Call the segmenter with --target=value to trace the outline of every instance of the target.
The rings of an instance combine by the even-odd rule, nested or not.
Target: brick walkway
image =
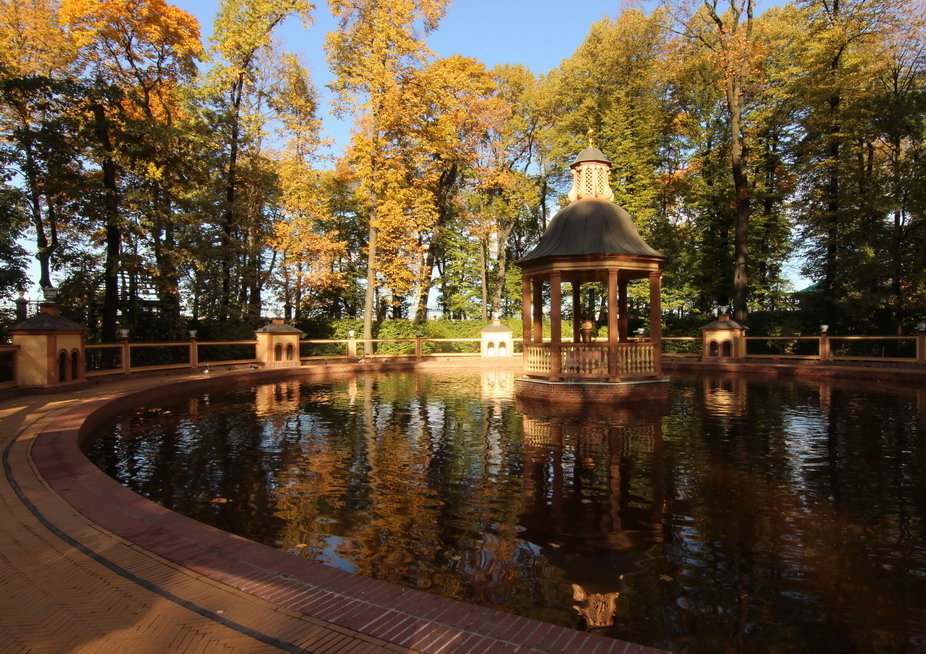
[[[102,418],[114,406],[130,406],[142,397],[179,391],[193,376],[122,380],[56,395],[31,395],[0,401],[0,444],[4,469],[0,489],[0,652],[121,652],[306,651],[322,653],[355,652],[649,652],[653,650],[478,607],[346,573],[248,541],[168,511],[132,493],[98,471],[78,450],[79,428]],[[238,373],[212,374],[209,384],[229,383]]]

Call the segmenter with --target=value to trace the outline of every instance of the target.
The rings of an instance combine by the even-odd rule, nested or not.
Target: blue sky
[[[557,0],[459,0],[450,6],[437,31],[428,37],[428,45],[440,56],[459,54],[476,58],[490,68],[499,63],[524,63],[535,73],[545,73],[570,56],[583,41],[593,23],[605,17],[615,18],[621,7],[620,2],[613,0],[585,0],[580,3]],[[325,34],[336,28],[336,23],[329,13],[325,0],[316,0],[315,24],[306,30],[298,20],[291,19],[279,28],[276,36],[286,50],[299,52],[310,71],[321,96],[325,136],[335,140],[334,154],[340,154],[349,139],[349,126],[330,115],[329,95],[325,86],[330,79],[323,49]],[[173,4],[195,15],[200,21],[203,37],[207,42],[220,4],[218,0],[174,0]]]

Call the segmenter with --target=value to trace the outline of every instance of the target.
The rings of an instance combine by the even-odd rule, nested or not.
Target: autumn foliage
[[[29,284],[62,286],[70,314],[106,341],[125,325],[142,338],[181,335],[191,325],[256,323],[278,310],[291,319],[363,319],[365,335],[386,318],[483,318],[518,314],[520,285],[514,261],[531,249],[565,198],[568,162],[592,139],[611,158],[614,198],[630,212],[645,240],[670,255],[662,289],[667,322],[686,329],[723,304],[762,329],[783,330],[797,300],[788,279],[803,273],[809,288],[799,297],[802,321],[847,330],[910,331],[926,305],[926,156],[926,24],[920,0],[803,0],[758,11],[751,0],[672,0],[649,11],[631,7],[591,25],[583,43],[555,69],[541,73],[516,62],[489,69],[475,58],[432,52],[428,39],[452,6],[444,0],[331,0],[323,7],[304,0],[222,0],[208,44],[195,17],[164,0],[5,0],[0,2],[0,158],[4,165],[0,191],[0,292],[8,296]],[[283,24],[311,29],[317,12],[330,11],[337,25],[326,37],[326,61],[305,61],[279,38]],[[331,153],[324,129],[326,110],[309,71],[328,64],[333,112],[353,126],[345,151]],[[645,319],[646,292],[631,287],[631,322]],[[597,300],[592,288],[582,304],[594,315]],[[36,272],[26,263],[27,248],[39,263]]]

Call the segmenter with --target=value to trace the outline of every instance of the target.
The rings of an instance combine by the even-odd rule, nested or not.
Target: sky
[[[459,0],[450,6],[437,31],[428,36],[427,44],[441,57],[457,54],[476,58],[490,68],[499,63],[523,63],[536,74],[546,73],[572,54],[584,40],[594,22],[606,17],[614,19],[622,7],[620,0],[583,0],[579,2],[564,0]],[[279,28],[276,34],[284,49],[299,53],[309,69],[322,101],[323,136],[334,141],[331,154],[340,155],[348,143],[350,126],[330,114],[331,95],[325,86],[331,79],[324,52],[324,36],[337,27],[336,20],[329,14],[325,0],[316,0],[313,25],[306,30],[298,19],[290,19]],[[196,16],[200,22],[204,41],[207,45],[212,32],[212,26],[220,4],[218,0],[173,0],[173,4]]]

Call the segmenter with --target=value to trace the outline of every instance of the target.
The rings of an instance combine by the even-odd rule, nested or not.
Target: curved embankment
[[[20,397],[0,402],[4,473],[0,493],[5,518],[0,525],[0,581],[6,590],[0,601],[0,648],[33,651],[259,651],[368,652],[389,651],[460,652],[645,652],[654,650],[454,601],[347,573],[249,541],[169,511],[127,490],[88,462],[79,445],[103,419],[142,402],[246,382],[350,375],[362,370],[407,369],[415,364],[399,362],[374,366],[345,364],[123,380],[56,395]]]

